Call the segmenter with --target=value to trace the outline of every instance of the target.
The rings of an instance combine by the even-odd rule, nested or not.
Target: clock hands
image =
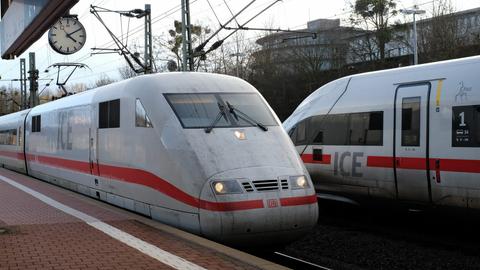
[[[64,29],[63,31],[65,32],[66,36],[67,37],[74,41],[76,44],[77,42],[77,40],[70,35],[72,34],[67,33]]]
[[[83,28],[80,28],[70,33],[68,33],[64,30],[65,33],[67,37],[74,41],[76,44],[77,42],[77,40],[76,39],[72,37],[72,33],[73,34],[81,30]]]
[[[86,33],[85,29],[82,24],[73,17],[64,17],[59,19],[55,25],[50,28],[49,33],[49,43],[52,48],[57,52],[61,54],[68,55],[74,53],[78,51],[83,47],[86,40]]]
[[[69,35],[71,35],[81,30],[83,28],[78,28],[78,29],[68,34]]]

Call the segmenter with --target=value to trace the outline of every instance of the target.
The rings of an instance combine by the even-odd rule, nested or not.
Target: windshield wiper
[[[261,123],[256,121],[249,116],[238,109],[234,107],[228,102],[226,102],[227,105],[229,109],[229,112],[234,116],[237,121],[239,117],[250,124],[258,127],[264,131],[268,131],[268,128],[264,125]]]
[[[228,121],[227,118],[225,110],[225,106],[217,102],[217,104],[219,108],[219,112],[216,117],[216,118],[209,127],[205,128],[205,132],[208,133],[210,133],[212,130],[220,120],[222,116]]]

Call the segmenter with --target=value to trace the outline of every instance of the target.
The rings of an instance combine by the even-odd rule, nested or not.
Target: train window
[[[32,121],[31,132],[40,132],[41,130],[41,115],[37,115],[32,117]]]
[[[17,143],[17,130],[15,129],[9,129],[7,130],[0,130],[0,145],[16,145]]]
[[[120,99],[116,99],[116,100],[109,101],[109,128],[116,128],[120,127]]]
[[[349,129],[349,114],[338,114],[336,115],[328,115],[324,120],[322,125],[323,137],[323,144],[328,145],[348,145]]]
[[[109,102],[103,102],[99,103],[99,128],[108,128],[108,111],[109,113],[108,106]]]
[[[308,132],[308,138],[313,140],[313,144],[338,145],[383,145],[383,111],[375,111],[377,112],[372,112],[345,114],[319,115],[311,117],[309,123],[307,130]]]
[[[120,127],[120,99],[115,99],[117,100],[113,100],[99,103],[99,127],[100,129],[107,128],[116,128]]]
[[[366,133],[365,144],[368,145],[375,145],[379,146],[383,145],[383,111],[379,111],[375,112],[370,112],[369,115],[369,120],[368,129]]]
[[[370,114],[364,113],[354,113],[350,115],[349,140],[349,144],[352,145],[365,145],[366,143],[366,138],[368,129],[369,115]]]
[[[18,129],[18,145],[22,146],[23,144],[22,137],[23,133],[22,131],[22,127],[21,125]]]
[[[421,97],[411,97],[407,98],[402,98],[402,125],[401,146],[420,146],[420,105]]]
[[[308,138],[314,139],[313,140],[313,144],[323,144],[323,131],[322,127],[323,121],[325,117],[324,115],[318,115],[310,118],[309,131]]]
[[[292,141],[293,142],[295,143],[296,141],[296,126],[292,127],[288,132],[288,134]]]
[[[313,142],[316,144],[323,144],[323,131],[318,131],[318,132],[314,138]]]
[[[452,147],[480,147],[480,104],[475,106],[457,106],[452,108]]]
[[[146,112],[143,105],[139,99],[136,99],[136,110],[135,123],[136,127],[145,127],[149,128],[153,127],[151,121],[146,113]]]
[[[248,117],[264,125],[269,126],[273,126],[278,124],[272,115],[269,109],[258,94],[220,94],[221,99],[225,102],[226,105],[230,104],[237,112],[238,115],[243,113],[248,115]],[[236,125],[241,126],[251,126],[252,124],[243,117],[239,116],[237,121]]]
[[[376,112],[356,113],[350,114],[350,129],[349,131],[350,139],[349,141],[350,145],[383,145],[383,112]]]
[[[223,127],[244,127],[254,125],[253,122],[257,122],[267,126],[279,125],[266,105],[257,93],[230,93],[226,94],[218,93],[190,93],[188,94],[164,94],[167,100],[184,128],[206,128],[210,126],[221,113],[221,109],[225,114],[218,121],[215,125],[216,128]]]
[[[216,118],[220,111],[219,109],[220,105],[225,106],[219,103],[215,94],[169,94],[165,96],[182,124],[183,127],[188,128],[204,128],[210,126]],[[224,127],[229,126],[229,121],[222,116],[216,125],[216,127]]]
[[[297,126],[296,141],[298,144],[306,141],[307,136],[306,135],[306,124],[308,120],[309,119],[305,119],[301,121]]]

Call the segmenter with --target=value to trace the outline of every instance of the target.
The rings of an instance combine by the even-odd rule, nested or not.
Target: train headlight
[[[303,175],[299,176],[291,176],[289,177],[290,183],[290,187],[291,185],[292,189],[304,189],[309,188],[309,184],[307,178]]]
[[[237,193],[242,193],[242,190],[239,184],[236,180],[221,180],[219,181],[213,181],[212,184],[213,189],[215,193],[219,195]]]

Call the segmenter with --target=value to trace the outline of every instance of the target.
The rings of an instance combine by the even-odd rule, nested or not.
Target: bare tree
[[[88,89],[87,85],[84,83],[76,83],[68,86],[68,88],[70,92],[77,93],[85,91]]]
[[[118,69],[119,74],[122,79],[127,79],[132,78],[138,76],[138,74],[127,65],[126,65],[119,68]]]
[[[420,22],[418,29],[418,43],[421,56],[422,62],[429,62],[443,60],[458,57],[460,52],[466,45],[467,38],[461,35],[467,31],[458,24],[458,18],[454,15],[455,10],[450,0],[439,0],[434,2],[432,10],[432,18],[424,21]]]
[[[104,73],[99,77],[101,78],[97,79],[94,85],[94,87],[98,87],[110,84],[116,81],[112,79],[109,76]]]
[[[231,39],[223,43],[221,47],[218,49],[209,53],[206,58],[202,63],[201,71],[203,71],[219,73],[231,75],[246,79],[250,76],[251,72],[250,67],[250,62],[252,59],[251,54],[257,49],[253,41],[245,38],[244,32],[238,33]]]
[[[360,58],[371,58],[367,60],[381,60],[385,59],[386,53],[386,44],[392,40],[393,29],[392,27],[392,21],[397,14],[396,5],[396,0],[355,0],[355,4],[350,4],[353,12],[350,18],[350,22],[353,27],[359,27],[365,30],[364,34],[356,37],[353,50]]]

